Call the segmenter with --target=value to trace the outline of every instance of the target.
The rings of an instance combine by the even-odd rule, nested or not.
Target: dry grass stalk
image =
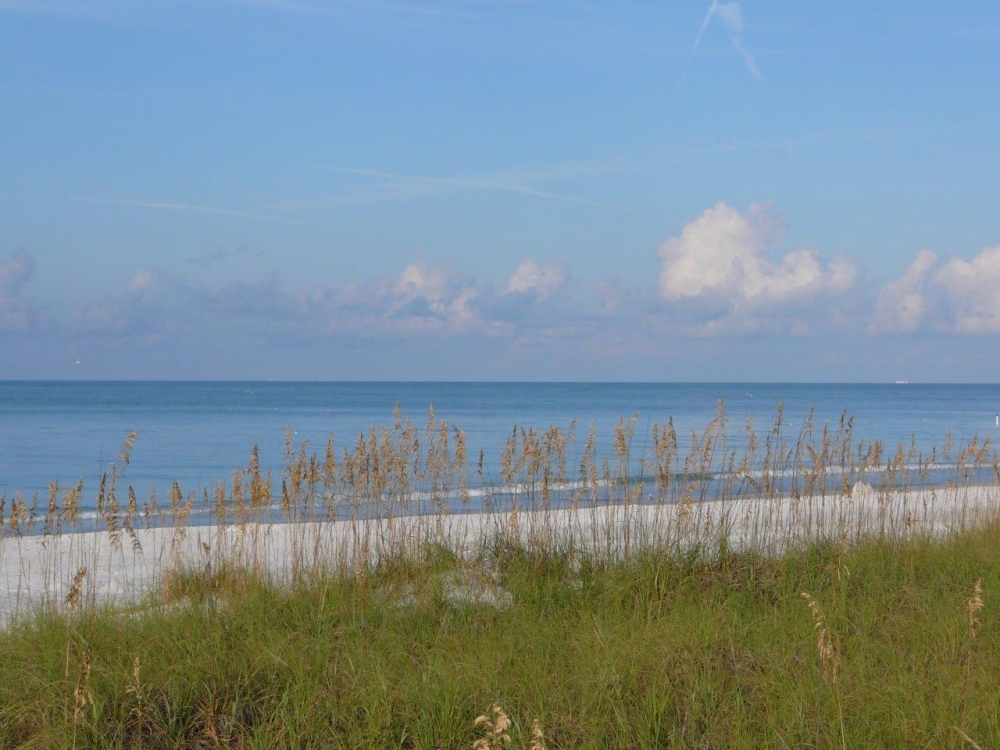
[[[952,728],[975,750],[984,750],[981,746],[966,733],[958,727],[953,725]]]
[[[142,738],[144,729],[146,710],[146,705],[145,692],[142,685],[141,678],[141,670],[140,659],[137,654],[133,660],[133,668],[130,682],[126,687],[126,694],[132,696],[135,704],[130,710],[129,715],[129,720],[135,724],[137,737]]]
[[[835,579],[839,583],[850,577],[850,568],[843,562],[848,553],[848,539],[846,533],[842,533],[841,536],[835,563],[834,574]]]
[[[545,739],[541,724],[537,718],[532,721],[531,738],[531,745],[529,746],[529,750],[546,750]]]
[[[60,517],[57,501],[58,493],[58,484],[55,482],[49,482],[49,495],[46,512],[44,520],[43,533],[46,537],[59,533]]]
[[[984,608],[984,602],[982,596],[983,590],[982,579],[978,579],[973,588],[973,596],[967,601],[967,606],[969,618],[969,624],[971,637],[975,638],[982,624],[978,614]]]
[[[79,610],[82,599],[82,587],[83,581],[88,571],[87,567],[81,565],[74,577],[67,595],[64,600],[64,604],[70,607],[71,611],[75,612]]]
[[[477,728],[481,728],[485,736],[475,741],[472,746],[472,750],[502,750],[505,745],[509,745],[511,741],[508,731],[512,724],[508,716],[498,704],[494,704],[491,709],[492,716],[484,714],[476,718],[474,723]]]
[[[135,442],[139,432],[133,429],[126,437],[119,455],[119,460],[125,467],[129,466],[131,453],[134,447]]]
[[[88,685],[91,669],[91,660],[89,652],[85,652],[82,660],[79,677],[73,693],[74,699],[74,724],[78,725],[83,723],[83,711],[92,701],[92,697]]]
[[[62,511],[63,521],[71,526],[76,524],[78,520],[79,508],[79,504],[83,489],[83,480],[80,480],[77,485],[68,492],[63,493],[63,509]]]
[[[822,667],[824,680],[832,686],[836,702],[839,722],[841,746],[843,750],[847,750],[847,746],[843,707],[838,684],[840,663],[836,647],[832,636],[825,619],[825,614],[817,601],[809,593],[802,591],[801,595],[807,603],[814,622],[814,629],[817,634],[817,651]]]
[[[823,670],[824,678],[833,684],[838,682],[839,661],[833,639],[825,620],[824,612],[817,601],[809,593],[802,591],[801,595],[806,601],[814,622],[814,629],[817,634],[817,651]]]

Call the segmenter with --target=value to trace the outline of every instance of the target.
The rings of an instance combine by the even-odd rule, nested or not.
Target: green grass
[[[85,611],[75,616],[40,615],[0,633],[0,747],[470,748],[485,732],[473,722],[497,703],[511,716],[512,747],[529,748],[532,720],[539,719],[549,748],[811,748],[1000,746],[1000,643],[995,597],[1000,588],[1000,528],[989,527],[938,540],[868,541],[845,552],[837,544],[820,544],[776,558],[642,552],[625,561],[597,562],[571,554],[500,546],[471,567],[514,594],[510,609],[451,604],[434,581],[465,564],[443,548],[428,548],[420,560],[391,559],[365,574],[330,575],[283,589],[236,570],[172,575],[157,600],[131,615],[111,610]],[[813,619],[803,591],[821,605],[836,651],[834,672],[819,660]],[[985,603],[976,633],[970,626],[968,602],[981,578]],[[412,604],[397,604],[401,591],[416,592]]]

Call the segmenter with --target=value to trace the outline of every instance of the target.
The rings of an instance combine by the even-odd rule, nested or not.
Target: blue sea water
[[[394,406],[421,428],[432,404],[437,418],[466,431],[470,458],[484,451],[488,466],[498,467],[501,447],[514,427],[565,428],[578,419],[576,452],[580,452],[592,420],[604,445],[608,445],[617,419],[637,415],[635,442],[643,449],[653,423],[672,419],[681,437],[705,430],[723,399],[732,439],[740,441],[747,418],[753,416],[758,431],[765,434],[773,422],[777,405],[782,404],[785,434],[793,439],[812,408],[818,423],[837,423],[843,413],[853,417],[855,437],[894,445],[913,441],[924,452],[943,445],[949,431],[958,445],[974,436],[994,438],[1000,397],[999,385],[869,384],[652,383],[162,382],[0,382],[0,496],[45,494],[50,480],[64,487],[85,480],[84,505],[93,506],[101,472],[115,459],[128,432],[139,431],[126,476],[142,498],[153,486],[164,496],[175,478],[186,492],[210,487],[247,463],[252,444],[259,444],[262,467],[281,473],[286,426],[292,430],[297,443],[305,440],[320,453],[331,434],[340,451],[373,425],[392,424]]]

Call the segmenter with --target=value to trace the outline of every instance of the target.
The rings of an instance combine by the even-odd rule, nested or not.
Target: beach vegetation
[[[579,441],[575,429],[515,427],[497,459],[469,457],[465,433],[430,416],[419,428],[396,412],[390,425],[372,428],[347,446],[295,444],[289,431],[283,470],[269,474],[254,447],[246,466],[212,487],[186,490],[173,482],[166,503],[140,497],[126,481],[134,434],[97,486],[92,515],[85,512],[85,485],[52,486],[44,503],[16,495],[3,503],[0,573],[10,595],[0,636],[0,748],[525,748],[990,747],[1000,745],[1000,634],[995,597],[1000,587],[1000,472],[991,443],[977,439],[922,456],[914,447],[856,441],[849,416],[832,425],[805,424],[786,438],[780,409],[771,428],[759,435],[752,422],[731,435],[722,407],[703,433],[679,438],[670,421],[637,435],[637,419],[622,419],[604,444],[592,426]]]

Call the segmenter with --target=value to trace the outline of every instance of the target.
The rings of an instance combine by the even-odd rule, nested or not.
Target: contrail
[[[406,185],[414,185],[435,186],[460,190],[493,190],[605,208],[616,208],[615,206],[587,199],[579,196],[536,189],[520,183],[488,177],[484,178],[474,178],[459,176],[445,177],[413,176],[403,175],[375,170],[337,166],[328,166],[329,171],[375,178]]]
[[[758,81],[762,80],[762,76],[751,53],[746,48],[743,43],[743,33],[745,25],[741,5],[741,0],[727,3],[721,3],[717,0],[712,0],[694,41],[692,52],[678,81],[678,85],[684,81],[688,71],[696,56],[702,37],[714,18],[718,17],[726,27],[732,44],[735,50],[739,52],[747,69]]]
[[[702,24],[697,34],[691,56],[688,62],[689,65],[696,55],[701,39],[712,19],[719,9],[719,5],[718,0],[713,0],[707,11]]]

